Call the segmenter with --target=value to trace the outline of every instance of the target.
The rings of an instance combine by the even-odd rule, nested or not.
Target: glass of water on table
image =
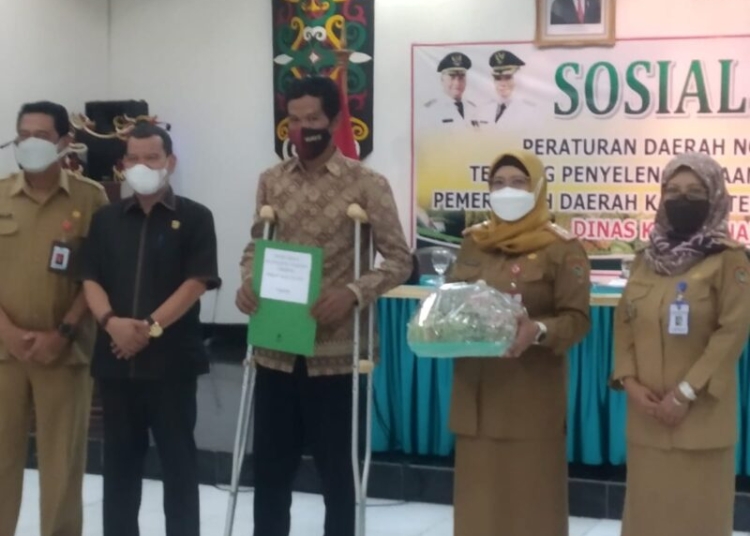
[[[431,252],[431,259],[435,272],[439,275],[437,285],[440,286],[445,283],[445,274],[449,268],[453,260],[453,255],[447,248],[437,248]]]

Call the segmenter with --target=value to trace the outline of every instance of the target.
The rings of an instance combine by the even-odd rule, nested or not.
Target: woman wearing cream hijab
[[[517,338],[508,355],[498,359],[457,359],[455,366],[450,426],[457,437],[455,488],[455,536],[566,536],[568,532],[567,470],[565,425],[567,408],[567,351],[584,337],[589,328],[590,277],[589,261],[581,243],[550,222],[543,165],[535,155],[524,152],[506,152],[492,164],[489,182],[492,219],[467,231],[451,276],[452,281],[482,281],[521,300],[528,314],[520,320]]]

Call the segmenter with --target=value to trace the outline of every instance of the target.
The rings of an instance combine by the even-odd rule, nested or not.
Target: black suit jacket
[[[579,24],[576,6],[578,0],[554,0],[552,7],[550,24],[554,25],[561,24]],[[601,17],[601,0],[585,0],[585,15],[584,24],[599,24],[602,22]]]

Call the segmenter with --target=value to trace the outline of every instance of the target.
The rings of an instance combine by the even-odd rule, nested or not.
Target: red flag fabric
[[[357,148],[352,127],[347,94],[345,87],[346,78],[347,74],[346,69],[340,69],[338,75],[335,80],[338,87],[341,101],[341,106],[339,126],[334,133],[334,142],[343,155],[350,158],[358,160]]]

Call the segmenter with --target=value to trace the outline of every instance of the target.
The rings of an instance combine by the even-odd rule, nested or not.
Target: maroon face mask
[[[331,134],[328,129],[320,129],[302,128],[295,130],[289,130],[289,137],[296,150],[298,157],[303,160],[312,160],[318,157],[328,148],[331,138]]]

